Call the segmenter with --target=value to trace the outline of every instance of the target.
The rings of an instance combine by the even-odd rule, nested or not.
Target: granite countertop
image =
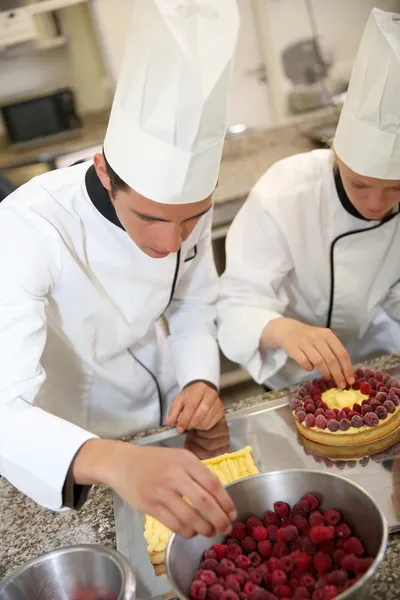
[[[31,558],[53,549],[71,544],[92,543],[115,548],[116,542],[112,496],[112,492],[103,486],[92,490],[88,501],[80,512],[70,512],[56,513],[43,509],[17,491],[4,479],[0,479],[0,579],[4,578],[8,573]],[[399,597],[400,581],[400,533],[391,535],[384,561],[374,579],[373,588],[374,600],[394,599]],[[283,389],[229,404],[227,408],[227,414],[286,396],[289,389]],[[383,370],[400,366],[400,353],[380,357],[368,363],[371,368]],[[141,433],[136,439],[164,430],[164,428]]]

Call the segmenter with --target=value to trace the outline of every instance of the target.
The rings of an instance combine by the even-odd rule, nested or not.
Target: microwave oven
[[[66,87],[45,93],[9,99],[0,101],[0,111],[4,124],[9,144],[13,146],[29,146],[45,142],[51,142],[65,139],[80,134],[82,129],[82,122],[77,112],[74,94],[71,88]]]

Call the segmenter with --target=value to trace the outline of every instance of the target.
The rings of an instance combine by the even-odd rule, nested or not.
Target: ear
[[[110,179],[107,173],[105,160],[103,154],[99,153],[96,153],[93,160],[97,175],[99,178],[104,188],[111,194],[111,184]]]

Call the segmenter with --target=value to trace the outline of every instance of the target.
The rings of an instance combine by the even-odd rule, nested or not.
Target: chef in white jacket
[[[191,428],[210,429],[224,414],[218,394],[219,364],[216,334],[216,303],[218,281],[212,257],[211,236],[212,195],[216,185],[226,125],[227,101],[233,57],[239,23],[235,0],[197,1],[135,0],[131,30],[102,153],[94,156],[94,164],[86,163],[53,172],[29,181],[1,204],[0,215],[0,473],[36,502],[53,509],[81,506],[90,484],[103,483],[110,485],[130,504],[154,516],[182,535],[228,531],[236,512],[227,494],[200,461],[186,451],[136,447],[113,439],[161,425],[165,418],[180,431]],[[167,339],[158,322],[163,314],[168,320],[170,335]],[[182,501],[187,496],[198,510]]]
[[[257,183],[233,223],[227,237],[227,267],[222,279],[218,309],[220,346],[227,357],[245,367],[257,382],[271,388],[279,388],[317,375],[316,369],[326,377],[332,377],[341,388],[354,381],[353,364],[379,354],[400,350],[400,73],[400,16],[374,9],[368,21],[354,66],[347,95],[338,126],[332,150],[322,149],[290,157],[273,165]]]

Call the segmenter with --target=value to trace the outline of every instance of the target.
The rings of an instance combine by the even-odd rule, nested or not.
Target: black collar
[[[92,165],[87,171],[85,178],[86,189],[91,200],[96,209],[109,221],[113,224],[124,230],[124,228],[118,218],[111,200],[107,191],[103,186],[97,175],[94,165]]]

